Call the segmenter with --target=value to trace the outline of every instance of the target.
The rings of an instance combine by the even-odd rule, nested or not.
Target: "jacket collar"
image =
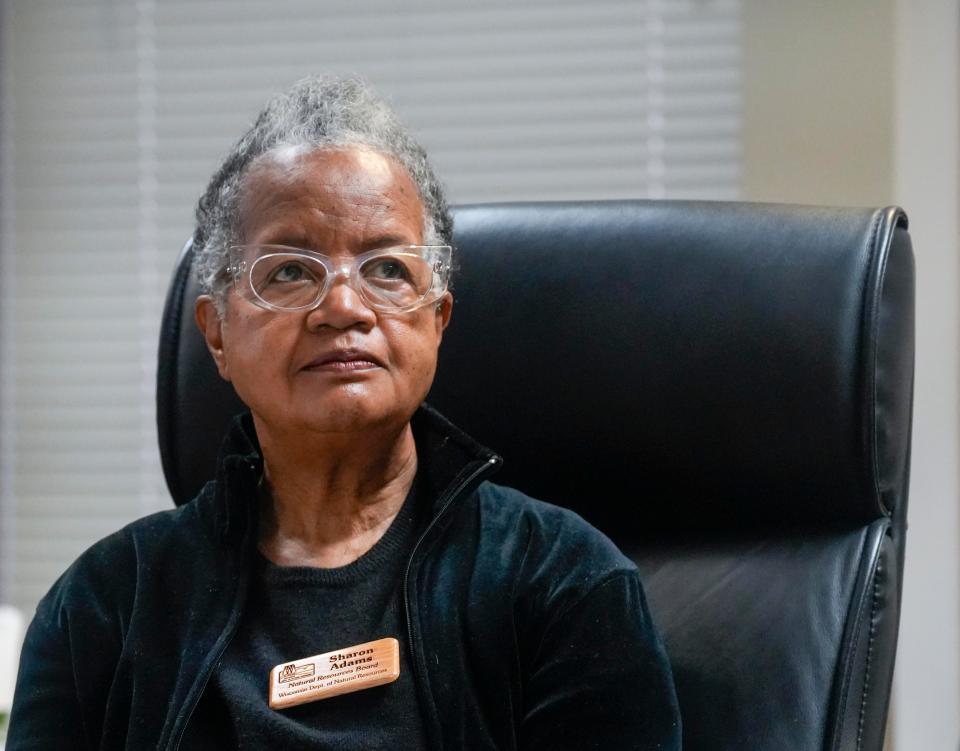
[[[227,542],[239,543],[245,537],[244,532],[256,524],[257,486],[263,471],[263,459],[251,414],[247,411],[236,416],[232,421],[220,449],[215,482],[207,485],[198,500],[202,507],[201,514],[207,518],[217,538]],[[501,457],[466,434],[425,402],[418,409],[411,420],[418,459],[418,471],[429,497],[434,500],[433,516],[439,513],[441,503],[462,479],[487,464],[493,472],[503,463]]]

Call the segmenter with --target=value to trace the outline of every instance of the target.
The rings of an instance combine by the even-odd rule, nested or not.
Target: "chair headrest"
[[[864,521],[892,512],[906,491],[913,364],[913,260],[905,215],[898,209],[840,209],[717,202],[623,201],[473,205],[454,209],[458,265],[453,316],[442,343],[437,378],[428,400],[466,431],[504,456],[505,465],[497,480],[581,512],[596,523],[631,523],[648,528],[812,522],[819,524]],[[178,263],[163,318],[158,379],[158,419],[164,471],[175,501],[183,504],[210,476],[224,426],[240,405],[230,386],[219,379],[193,322],[194,284],[189,246]]]

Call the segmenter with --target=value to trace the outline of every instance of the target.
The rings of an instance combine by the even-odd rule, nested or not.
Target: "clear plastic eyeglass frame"
[[[281,312],[300,312],[314,309],[320,306],[337,278],[343,277],[368,307],[379,312],[396,314],[414,311],[439,300],[447,289],[451,268],[452,247],[448,246],[405,245],[374,249],[352,257],[338,264],[329,255],[306,249],[281,245],[236,245],[229,248],[229,263],[228,270],[240,295],[261,308]],[[262,289],[258,290],[255,278],[264,267],[287,268],[298,265],[311,273],[323,270],[321,279],[313,278],[317,291],[307,303],[294,305],[283,305],[269,299]],[[364,276],[368,269],[378,269],[378,263],[391,264],[405,270],[411,267],[424,278],[418,288],[401,296],[388,294]],[[388,286],[387,282],[402,281],[392,277],[381,277],[381,287]],[[299,283],[310,280],[292,280]],[[429,283],[423,283],[429,275]]]

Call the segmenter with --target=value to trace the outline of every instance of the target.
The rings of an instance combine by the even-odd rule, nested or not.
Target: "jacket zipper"
[[[185,731],[194,712],[212,676],[216,665],[225,652],[231,642],[236,630],[236,621],[239,619],[232,617],[228,627],[232,632],[217,651],[214,657],[208,666],[199,690],[194,698],[190,707],[175,737],[175,742],[171,748],[175,751],[179,751]]]
[[[404,574],[403,591],[409,651],[414,668],[414,675],[416,675],[418,664],[413,635],[412,620],[409,592],[409,581],[412,564],[420,545],[462,492],[473,483],[479,477],[500,463],[501,459],[497,456],[493,456],[482,465],[476,469],[451,491],[447,499],[417,540],[410,554]],[[419,684],[422,685],[422,676]]]
[[[227,636],[208,664],[199,689],[194,697],[182,723],[176,733],[174,742],[167,747],[173,751],[179,751],[188,724],[213,674],[215,667],[229,646],[236,632],[243,609],[242,604],[246,599],[249,576],[249,568],[245,565],[243,569],[244,573],[238,587],[233,610],[224,629],[224,633],[229,632]],[[248,521],[241,549],[247,552],[251,544],[252,526]]]

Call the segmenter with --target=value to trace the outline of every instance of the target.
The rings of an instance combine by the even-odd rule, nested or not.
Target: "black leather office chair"
[[[456,241],[462,268],[453,288],[457,300],[430,402],[506,459],[498,481],[578,511],[610,535],[641,569],[655,618],[668,644],[680,698],[686,751],[879,750],[882,745],[897,635],[908,479],[913,367],[913,259],[905,215],[897,209],[851,210],[744,204],[628,201],[623,202],[468,206],[456,210]],[[217,376],[192,321],[193,284],[189,251],[182,257],[168,297],[160,349],[158,416],[164,469],[176,503],[188,501],[211,473],[221,433],[239,403]]]

